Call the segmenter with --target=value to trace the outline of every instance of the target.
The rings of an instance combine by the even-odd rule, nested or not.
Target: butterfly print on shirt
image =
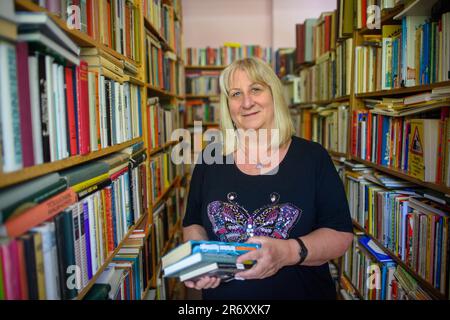
[[[236,193],[229,193],[227,197],[229,202],[217,201],[211,202],[207,207],[208,216],[212,224],[214,232],[221,241],[228,242],[244,242],[249,238],[255,236],[261,236],[270,237],[278,239],[287,239],[291,230],[300,218],[303,211],[290,203],[278,204],[279,196],[276,192],[270,195],[270,204],[256,210],[250,213],[236,202],[237,197]]]

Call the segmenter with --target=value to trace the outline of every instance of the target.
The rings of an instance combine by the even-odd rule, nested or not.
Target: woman
[[[335,299],[336,293],[329,271],[327,261],[343,255],[353,241],[352,225],[347,202],[341,181],[327,152],[320,145],[293,136],[294,132],[288,108],[282,94],[282,85],[272,69],[264,62],[255,58],[247,58],[234,62],[225,69],[220,77],[221,95],[221,128],[224,135],[224,161],[232,159],[234,164],[197,164],[193,173],[184,223],[184,240],[210,240],[261,243],[261,249],[241,256],[238,261],[253,260],[257,262],[251,269],[238,273],[236,277],[245,281],[233,281],[221,284],[220,279],[204,277],[196,282],[188,281],[184,283],[188,288],[203,289],[203,299]],[[247,132],[266,133],[253,139],[245,138]],[[273,157],[260,157],[265,152],[277,156]]]

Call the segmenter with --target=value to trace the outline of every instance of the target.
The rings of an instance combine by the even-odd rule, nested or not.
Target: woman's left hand
[[[258,243],[262,245],[260,249],[251,251],[238,257],[237,263],[241,263],[247,260],[256,260],[257,262],[251,269],[237,273],[235,276],[242,279],[263,279],[271,276],[277,273],[282,267],[295,264],[298,257],[296,251],[296,242],[292,240],[287,240],[275,239],[268,237],[252,237],[246,243]]]

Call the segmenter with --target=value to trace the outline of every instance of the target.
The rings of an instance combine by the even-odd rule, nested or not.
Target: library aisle
[[[190,290],[175,277],[165,277],[162,258],[183,242],[182,218],[186,210],[194,164],[174,161],[173,155],[188,145],[194,149],[187,155],[191,160],[209,144],[205,137],[196,139],[196,132],[216,134],[221,127],[220,74],[234,60],[255,56],[270,65],[280,79],[297,137],[321,144],[329,154],[345,188],[353,225],[353,243],[343,256],[328,262],[338,300],[450,300],[450,3],[445,0],[325,0],[302,10],[308,1],[274,0],[244,0],[239,2],[239,18],[228,1],[197,0],[1,0],[0,11],[0,300],[201,300],[201,292]],[[190,139],[179,137],[180,128]]]

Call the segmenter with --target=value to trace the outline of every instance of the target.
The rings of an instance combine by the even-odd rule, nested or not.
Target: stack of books
[[[232,243],[212,241],[188,241],[172,250],[163,257],[161,261],[164,273],[164,277],[179,278],[180,281],[195,281],[201,277],[208,276],[221,278],[225,282],[235,279],[235,274],[250,268],[254,265],[255,261],[245,261],[242,263],[236,263],[237,258],[241,255],[253,250],[259,249],[262,246],[258,244],[242,243]]]

